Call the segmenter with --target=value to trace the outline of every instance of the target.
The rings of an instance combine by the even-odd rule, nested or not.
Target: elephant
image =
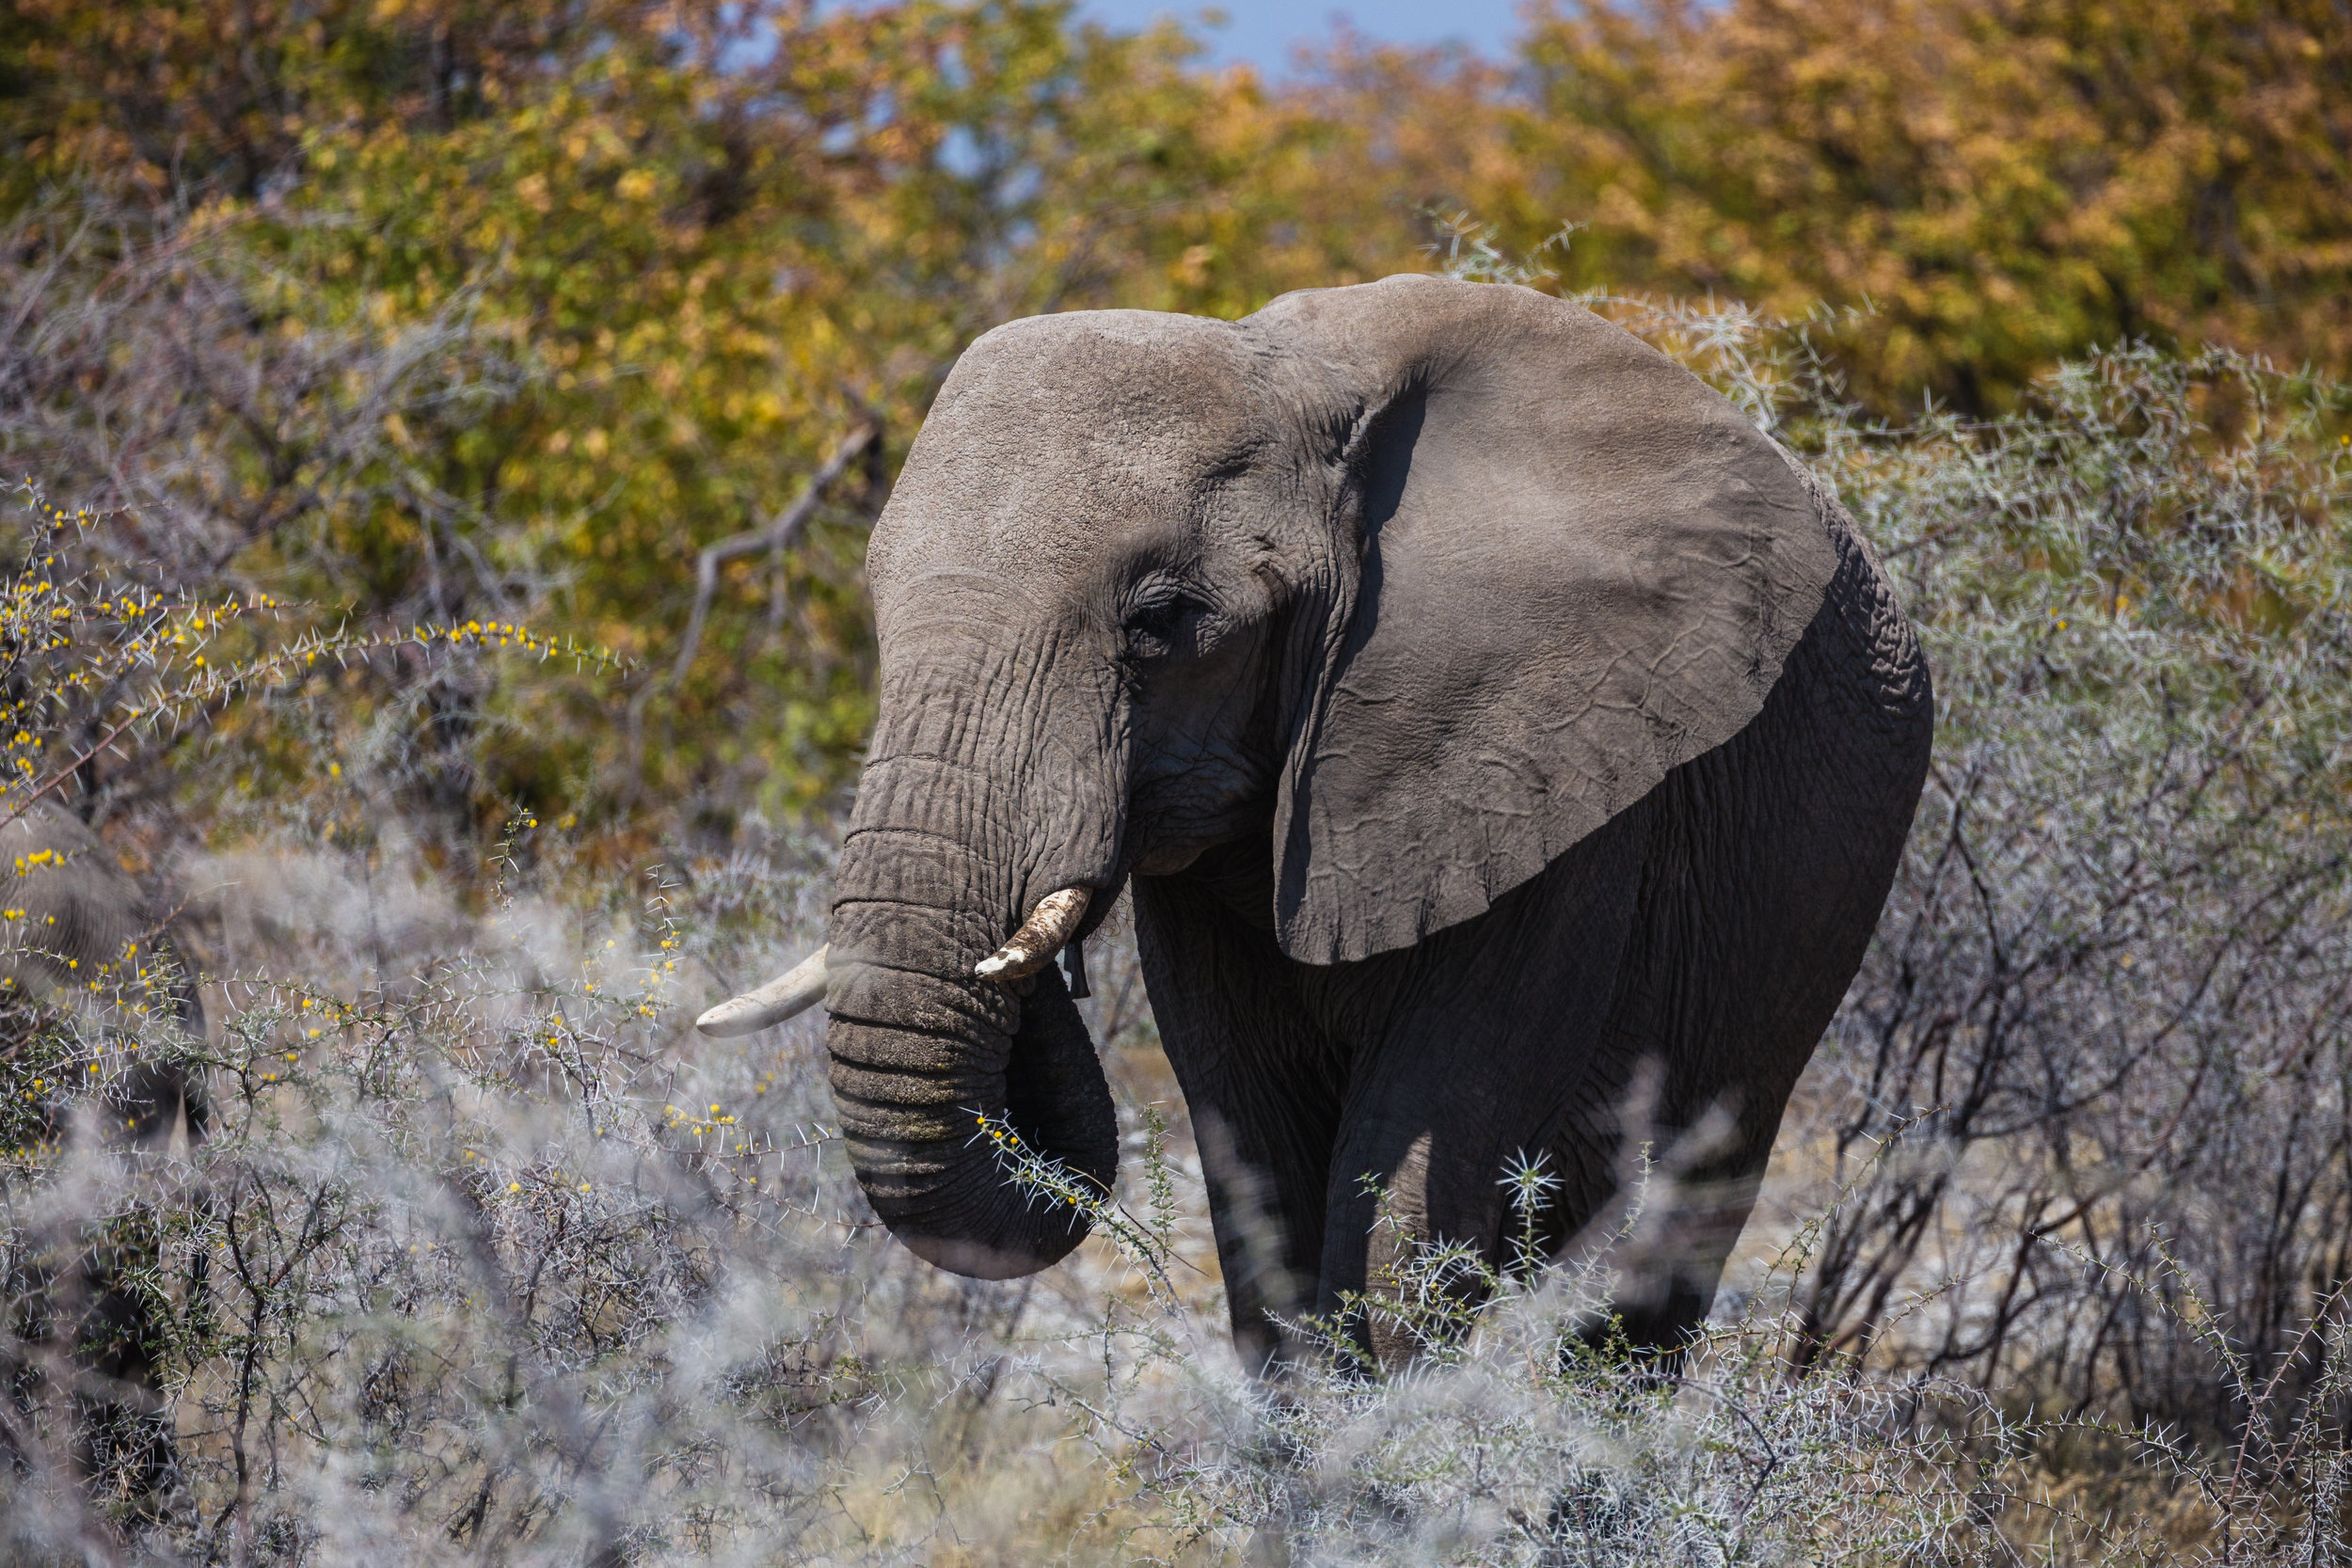
[[[1062,974],[1124,885],[1160,1035],[1198,1130],[1236,1346],[1262,1366],[1296,1354],[1283,1325],[1356,1311],[1346,1335],[1386,1364],[1418,1354],[1406,1324],[1366,1310],[1425,1244],[1457,1243],[1507,1265],[1505,1167],[1541,1157],[1554,1184],[1542,1244],[1563,1247],[1620,1195],[1635,1133],[1693,1144],[1652,1259],[1629,1270],[1614,1305],[1628,1340],[1670,1351],[1705,1317],[1793,1088],[1866,953],[1925,782],[1933,721],[1929,669],[1885,573],[1832,492],[1721,394],[1599,315],[1522,286],[1407,276],[1284,295],[1236,322],[1123,309],[1018,319],[977,339],[946,377],[871,537],[867,563],[880,654],[878,721],[839,849],[827,945],[787,975],[705,1015],[710,1033],[755,1029],[822,1000],[833,1092],[850,1161],[878,1217],[917,1256],[968,1276],[1018,1276],[1061,1259],[1087,1232],[1084,1207],[1042,1205],[1009,1178],[989,1124],[1107,1189],[1118,1139],[1105,1081]]]

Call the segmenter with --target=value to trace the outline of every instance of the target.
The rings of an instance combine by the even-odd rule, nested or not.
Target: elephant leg
[[[1671,773],[1653,795],[1659,823],[1612,1027],[1612,1056],[1656,1062],[1659,1072],[1649,1133],[1661,1164],[1620,1257],[1619,1315],[1626,1337],[1638,1347],[1680,1347],[1708,1314],[1724,1265],[1752,1211],[1787,1102],[1863,959],[1901,854],[1929,755],[1928,682],[1917,665],[1867,657],[1900,617],[1882,592],[1867,592],[1857,549],[1846,540],[1847,567],[1756,721],[1730,741]]]
[[[1634,1063],[1610,1049],[1610,1018],[1655,815],[1645,802],[1619,816],[1475,919],[1434,935],[1408,951],[1310,974],[1309,990],[1338,1034],[1359,1042],[1327,1180],[1317,1310],[1336,1320],[1351,1292],[1373,1299],[1351,1331],[1385,1365],[1414,1355],[1423,1328],[1377,1301],[1430,1281],[1412,1278],[1417,1248],[1464,1243],[1490,1268],[1508,1260],[1511,1215],[1502,1180],[1522,1158],[1545,1154],[1559,1184],[1536,1226],[1545,1243],[1581,1227],[1611,1186],[1614,1117]],[[1452,1295],[1458,1306],[1475,1299],[1477,1281],[1455,1276]]]
[[[1253,1370],[1270,1370],[1288,1357],[1277,1319],[1295,1321],[1310,1308],[1322,1243],[1322,1199],[1346,1067],[1332,1040],[1307,1014],[1271,930],[1271,877],[1263,845],[1237,852],[1213,850],[1184,874],[1133,879],[1136,928],[1146,981],[1166,1051],[1182,1086],[1199,1144],[1236,1349]]]

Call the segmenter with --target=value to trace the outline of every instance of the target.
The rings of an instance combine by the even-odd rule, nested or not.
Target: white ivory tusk
[[[1072,886],[1047,895],[1039,901],[1025,922],[1001,948],[977,965],[974,973],[981,978],[1008,981],[1027,977],[1046,966],[1074,934],[1088,909],[1091,889]]]
[[[722,1003],[706,1011],[696,1020],[695,1028],[707,1037],[737,1037],[793,1018],[825,997],[828,982],[828,946],[822,946],[783,975],[755,990]]]

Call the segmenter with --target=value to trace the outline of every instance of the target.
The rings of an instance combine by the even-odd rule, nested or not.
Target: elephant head
[[[1030,1272],[1063,1257],[1084,1234],[1084,1216],[1035,1202],[1007,1178],[977,1118],[1003,1117],[1030,1148],[1107,1184],[1116,1131],[1100,1067],[1050,957],[1098,921],[1125,875],[1172,875],[1214,846],[1262,842],[1274,892],[1264,917],[1287,958],[1312,966],[1364,960],[1472,916],[1756,714],[1830,580],[1834,554],[1793,466],[1733,407],[1662,356],[1585,310],[1519,288],[1405,276],[1371,285],[1289,294],[1239,323],[1121,310],[1020,320],[979,339],[950,374],[873,536],[868,561],[881,651],[880,717],[839,862],[829,948],[792,976],[712,1012],[714,1029],[754,1028],[821,995],[831,1014],[832,1084],[854,1165],[880,1215],[914,1251],[946,1268],[989,1278]]]

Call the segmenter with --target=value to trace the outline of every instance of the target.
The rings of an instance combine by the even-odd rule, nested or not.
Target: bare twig
[[[855,424],[805,483],[791,503],[768,522],[704,547],[697,555],[695,594],[677,655],[668,671],[652,674],[631,698],[627,716],[630,780],[638,775],[643,756],[643,730],[645,712],[654,699],[675,689],[684,679],[697,655],[723,566],[733,560],[762,552],[782,552],[798,540],[826,493],[881,437],[881,422],[869,418]]]

